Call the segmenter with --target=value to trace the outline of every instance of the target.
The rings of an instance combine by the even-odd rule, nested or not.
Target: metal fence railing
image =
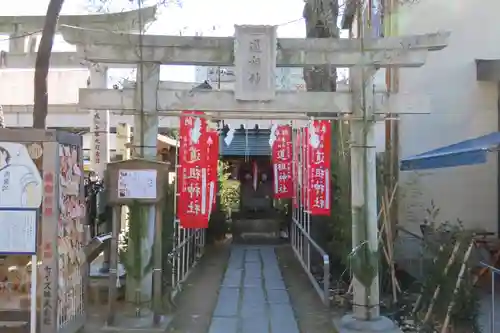
[[[330,299],[330,260],[328,255],[311,237],[309,233],[306,229],[306,224],[305,220],[297,219],[293,217],[290,233],[291,245],[299,261],[304,269],[316,291],[325,305],[329,307]],[[318,281],[315,275],[312,266],[312,251],[319,255],[323,265],[322,281]],[[309,229],[310,227],[310,219],[309,221]]]
[[[206,241],[206,229],[202,228],[192,229],[186,229],[181,227],[179,218],[175,218],[173,232],[173,244],[172,249],[168,256],[172,268],[171,285],[171,298],[173,298],[182,291],[182,286],[204,253]],[[173,186],[175,190],[174,201],[174,211],[177,212],[177,203],[180,197],[178,178],[180,171],[179,145],[175,145],[175,169],[176,175],[174,179]]]
[[[173,297],[182,290],[182,285],[186,280],[199,260],[203,255],[205,247],[205,237],[206,239],[205,229],[185,229],[180,227],[179,220],[174,220],[174,247],[169,255],[172,266],[172,297]]]
[[[297,258],[304,269],[314,288],[326,306],[330,306],[330,259],[328,254],[311,238],[311,221],[309,193],[306,189],[309,182],[309,173],[306,172],[310,156],[303,149],[303,141],[306,137],[306,133],[302,127],[293,132],[293,142],[298,143],[293,145],[293,155],[298,157],[293,163],[294,173],[299,180],[293,183],[294,188],[295,198],[293,198],[292,222],[290,224],[290,241]],[[322,267],[322,272],[318,269],[318,265]],[[303,139],[297,140],[299,135]],[[329,203],[329,197],[327,196],[327,200]]]
[[[491,280],[489,300],[482,303],[482,314],[488,314],[490,318],[484,318],[484,320],[481,320],[482,327],[485,332],[495,333],[500,331],[500,315],[496,317],[496,310],[497,312],[496,303],[496,291],[495,284],[500,276],[500,270],[494,267],[483,262],[480,262],[480,266],[488,269]]]

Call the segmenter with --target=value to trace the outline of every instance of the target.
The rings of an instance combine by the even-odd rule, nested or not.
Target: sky
[[[181,35],[190,35],[201,34],[207,36],[233,36],[235,24],[255,24],[278,25],[278,37],[305,37],[304,21],[302,18],[303,0],[254,0],[250,1],[236,0],[183,0],[180,6],[173,1],[173,3],[161,7],[158,19],[149,29],[147,33],[154,34]],[[9,2],[9,6],[2,8],[2,15],[44,15],[46,11],[48,0],[18,0]],[[169,80],[194,82],[194,67],[164,66],[161,73],[161,80]],[[84,14],[89,12],[89,0],[66,0],[62,12],[66,14]],[[112,0],[109,11],[122,11],[133,7],[129,0]],[[63,44],[62,40],[57,40],[53,50],[60,51],[68,51],[73,48]],[[8,41],[0,40],[0,49],[5,49]],[[156,0],[146,0],[144,5],[153,4]],[[123,72],[115,75],[113,77],[123,75]]]

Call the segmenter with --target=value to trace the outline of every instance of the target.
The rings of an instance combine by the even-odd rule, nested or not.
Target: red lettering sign
[[[301,145],[301,137],[300,132],[301,131],[297,130],[295,139],[294,143],[293,156],[292,170],[293,178],[293,195],[292,202],[293,208],[298,208],[298,204],[299,200],[298,196],[299,194],[299,185],[300,181],[299,176],[299,153]]]
[[[53,177],[53,173],[47,172],[42,176],[45,178],[43,178],[45,182],[49,182],[52,183],[54,179]]]
[[[53,213],[54,198],[53,194],[54,186],[54,182],[53,184],[54,177],[53,173],[49,172],[44,172],[43,177],[43,197],[42,208],[43,216],[48,217],[49,217],[53,216],[54,211]]]
[[[45,242],[43,246],[43,259],[51,259],[53,257],[52,244],[49,242]]]
[[[330,215],[331,191],[330,185],[331,147],[331,123],[326,120],[315,120],[309,128],[310,135],[308,142],[308,184],[309,194],[308,203],[309,209],[312,215]]]
[[[293,154],[292,145],[292,128],[288,125],[279,125],[275,131],[276,137],[272,147],[272,159],[274,175],[274,197],[277,199],[293,198],[292,161]]]
[[[216,197],[218,181],[218,171],[219,149],[219,136],[217,131],[211,131],[207,133],[208,137],[207,142],[207,146],[208,166],[209,164],[208,172],[209,194],[212,198],[212,204],[211,209],[212,211],[216,209]]]
[[[307,171],[309,166],[308,163],[308,146],[307,142],[308,136],[308,127],[302,129],[301,138],[301,146],[300,161],[301,179],[300,194],[301,198],[300,203],[306,207],[308,192],[308,175]]]
[[[211,205],[208,186],[209,178],[208,171],[209,167],[207,152],[208,140],[206,119],[195,115],[203,115],[203,112],[189,112],[185,111],[180,119],[180,136],[179,159],[180,168],[178,170],[179,188],[178,215],[181,227],[186,228],[207,228]]]

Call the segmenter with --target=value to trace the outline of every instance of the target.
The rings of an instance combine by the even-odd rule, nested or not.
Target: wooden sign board
[[[168,181],[169,163],[140,159],[130,159],[108,163],[106,171],[106,182],[108,199],[110,204],[115,205],[126,205],[136,201],[143,204],[155,204],[159,202],[164,198],[165,192],[165,187]]]

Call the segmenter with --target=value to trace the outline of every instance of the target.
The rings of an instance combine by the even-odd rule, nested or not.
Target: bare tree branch
[[[111,12],[117,9],[113,8],[117,1],[115,0],[87,0],[88,4],[88,8],[93,12],[104,13]],[[184,0],[156,0],[156,5],[163,6],[168,6],[173,5],[181,7]],[[137,3],[137,0],[129,0],[126,2],[130,3],[130,7],[136,7]],[[139,0],[141,6],[145,6],[152,5],[144,0]],[[123,4],[123,1],[120,3]]]

